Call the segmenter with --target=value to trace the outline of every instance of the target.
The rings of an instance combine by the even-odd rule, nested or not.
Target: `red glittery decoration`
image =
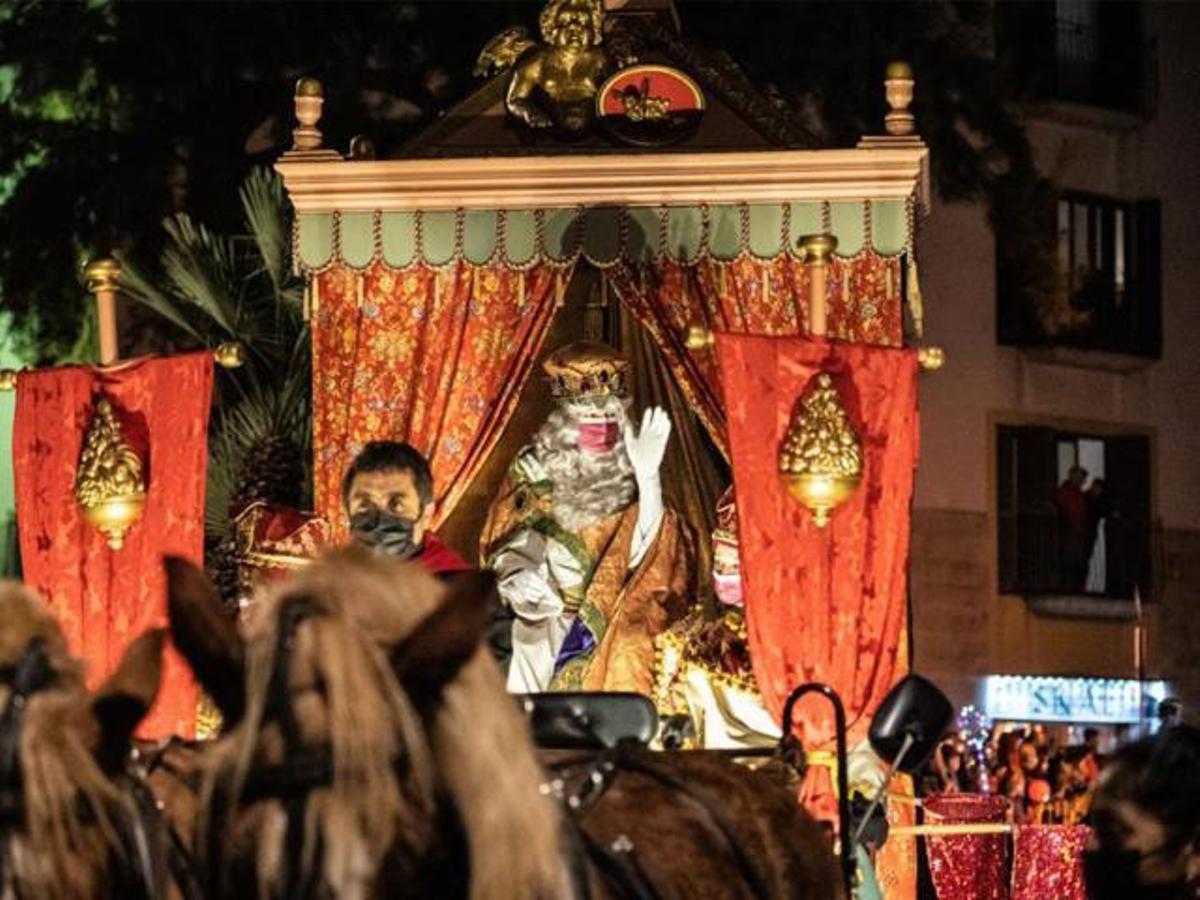
[[[1008,900],[1006,855],[1007,834],[979,835],[931,836],[928,840],[928,856],[931,875],[939,900]],[[928,822],[937,824],[1002,823],[1008,819],[1009,805],[1005,797],[968,794],[950,794],[929,797],[923,802]]]
[[[1082,865],[1082,854],[1088,840],[1090,828],[1083,826],[1049,825],[1020,828],[1015,835],[1013,873],[1012,900],[1087,900]]]

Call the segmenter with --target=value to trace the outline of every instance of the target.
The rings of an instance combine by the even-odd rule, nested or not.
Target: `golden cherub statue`
[[[532,128],[543,129],[558,126],[569,132],[578,133],[586,129],[593,119],[596,94],[612,66],[604,47],[604,13],[602,0],[550,0],[541,13],[539,23],[544,44],[533,40],[524,27],[510,28],[493,38],[481,52],[474,72],[480,76],[513,69],[506,96],[506,107],[510,113]]]

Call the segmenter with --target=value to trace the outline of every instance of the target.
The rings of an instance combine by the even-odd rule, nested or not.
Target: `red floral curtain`
[[[338,267],[316,276],[317,305],[313,328],[314,478],[316,511],[334,523],[335,538],[347,534],[340,493],[342,475],[356,453],[371,439],[407,440],[431,461],[438,505],[435,526],[449,514],[503,432],[548,331],[568,270],[542,265],[525,270],[460,263],[442,271],[421,265],[398,270],[379,263],[361,272]]]
[[[791,688],[812,680],[831,684],[846,705],[851,744],[864,737],[869,718],[887,691],[908,667],[902,636],[906,625],[906,570],[910,523],[909,510],[917,455],[916,356],[912,351],[842,344],[807,339],[717,334],[717,354],[728,415],[751,657],[758,684],[768,709],[777,717]],[[862,484],[822,528],[815,525],[811,513],[789,494],[778,473],[778,454],[796,404],[819,372],[829,372],[863,450]],[[832,715],[823,701],[810,697],[797,708],[797,733],[809,748],[830,745],[834,734]]]
[[[705,259],[691,266],[669,261],[642,267],[617,265],[607,274],[620,299],[631,309],[662,350],[681,389],[719,447],[728,455],[716,360],[710,350],[691,351],[685,347],[685,335],[690,325],[700,325],[714,332],[772,335],[800,335],[806,333],[810,275],[803,263],[787,255],[763,261],[745,254],[731,261]],[[899,257],[883,257],[868,248],[853,258],[833,257],[829,266],[827,296],[829,336],[843,341],[897,347],[902,343],[900,278],[901,266]]]
[[[198,353],[167,358],[138,360],[110,369],[67,367],[22,374],[18,381],[13,446],[18,529],[25,582],[43,597],[59,619],[73,652],[87,661],[89,683],[94,686],[114,669],[128,643],[147,628],[165,625],[165,585],[161,558],[167,554],[182,556],[202,565],[207,430],[213,373],[211,353]],[[147,494],[143,514],[127,533],[123,549],[111,551],[104,536],[81,516],[74,493],[77,465],[96,394],[101,391],[109,398],[126,440],[146,464]],[[186,665],[169,650],[158,701],[140,730],[145,736],[192,735],[198,694]]]

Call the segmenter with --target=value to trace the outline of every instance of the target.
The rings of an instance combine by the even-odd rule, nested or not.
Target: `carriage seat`
[[[643,745],[649,744],[658,733],[658,715],[653,703],[645,696],[635,693],[595,692],[551,692],[515,696],[529,718],[535,743],[539,748],[552,750],[605,749],[630,741]]]

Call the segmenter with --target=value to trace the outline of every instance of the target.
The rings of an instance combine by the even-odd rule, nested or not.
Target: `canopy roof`
[[[911,247],[914,214],[927,203],[928,149],[912,131],[903,93],[887,92],[894,115],[907,116],[907,131],[864,139],[854,149],[794,149],[814,142],[795,118],[754,91],[735,67],[718,65],[689,46],[657,16],[635,22],[643,43],[638,58],[665,61],[701,82],[711,102],[699,129],[683,144],[669,149],[621,148],[595,136],[568,142],[537,133],[505,116],[503,97],[507,74],[498,75],[406,147],[404,158],[385,160],[346,159],[319,146],[319,100],[313,106],[312,82],[297,97],[297,115],[308,128],[306,140],[276,163],[297,213],[294,239],[298,267],[310,273],[338,263],[360,268],[380,260],[392,265],[502,262],[516,267],[542,262],[567,264],[581,258],[603,267],[621,258],[728,259],[746,253],[763,259],[794,251],[799,236],[826,231],[838,238],[837,255],[852,256],[868,248],[889,256]]]

